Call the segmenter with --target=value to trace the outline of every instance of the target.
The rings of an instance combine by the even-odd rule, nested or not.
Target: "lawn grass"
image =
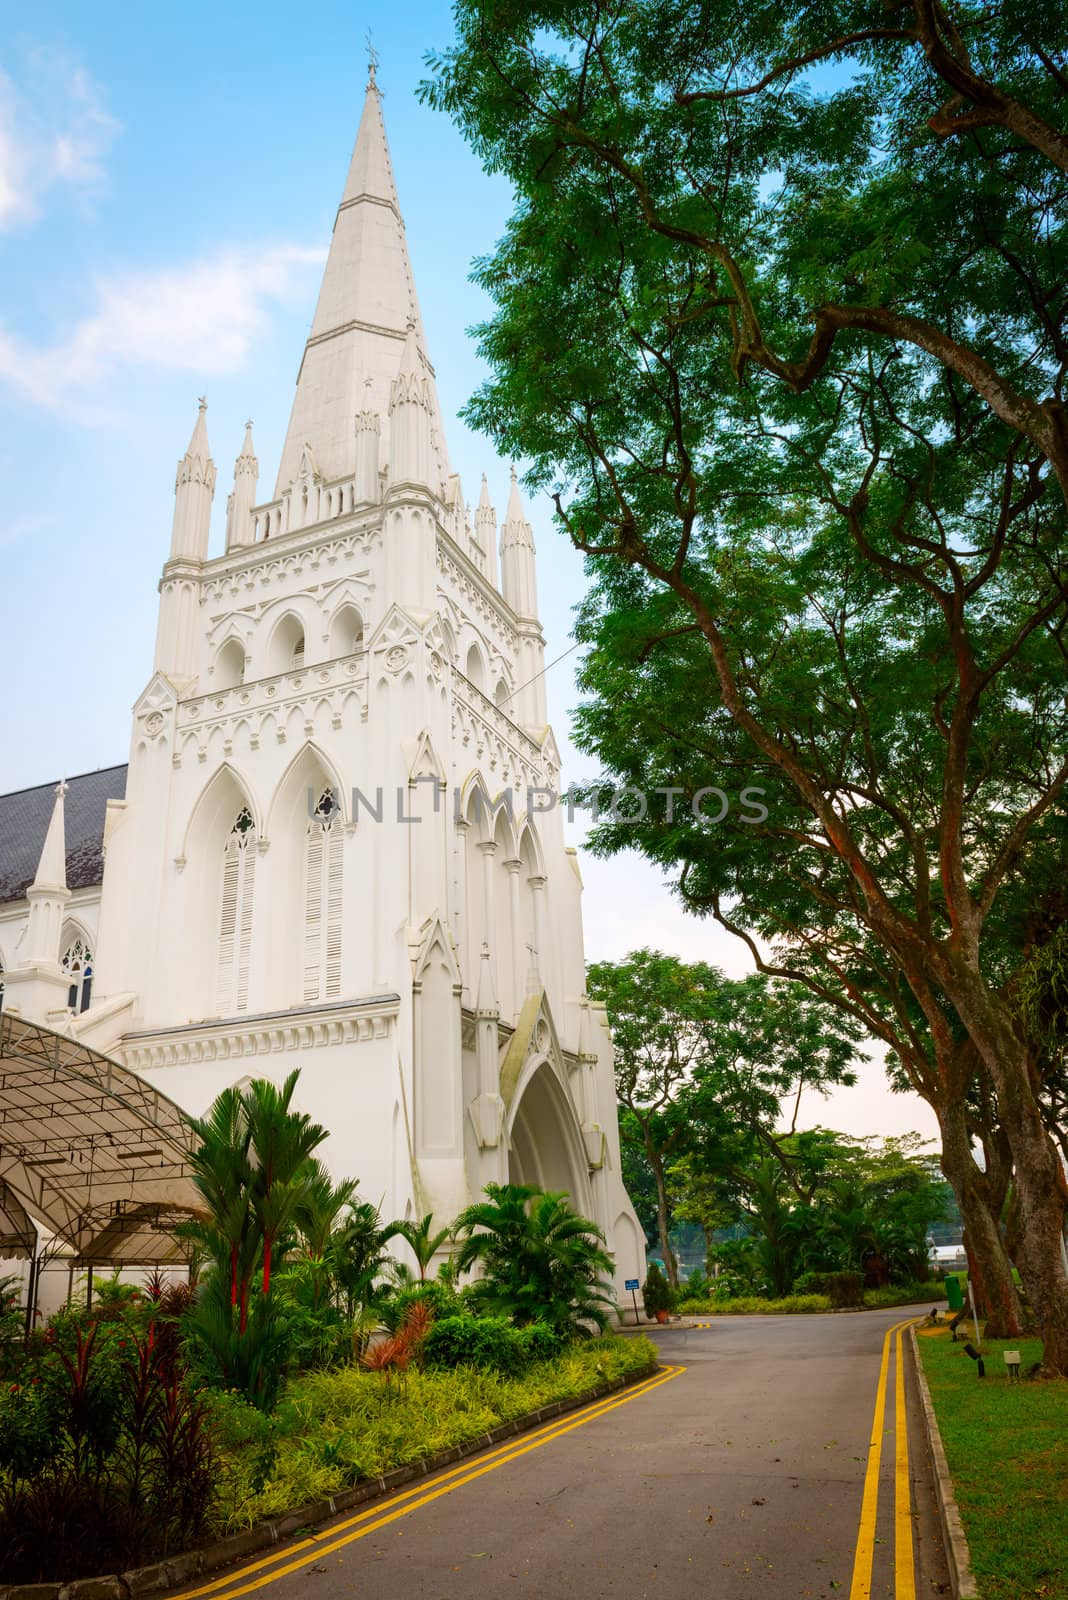
[[[614,1335],[578,1343],[553,1360],[537,1363],[518,1377],[477,1369],[417,1370],[389,1377],[352,1366],[307,1374],[287,1383],[275,1414],[268,1419],[234,1395],[215,1396],[213,1406],[216,1433],[221,1443],[217,1532],[231,1532],[329,1495],[347,1486],[480,1437],[503,1422],[518,1419],[556,1401],[578,1398],[604,1383],[655,1367],[658,1355],[648,1339]]]
[[[1020,1350],[1022,1375],[1040,1358],[1040,1346],[1037,1340],[983,1341],[986,1378],[979,1380],[975,1364],[943,1329],[917,1329],[918,1345],[931,1393],[982,1600],[1068,1599],[1068,1381],[1021,1378],[1010,1383],[1001,1353],[1006,1349]]]

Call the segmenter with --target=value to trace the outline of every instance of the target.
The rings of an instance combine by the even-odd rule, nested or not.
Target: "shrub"
[[[565,1346],[565,1341],[558,1331],[543,1323],[535,1322],[517,1330],[518,1342],[528,1364],[554,1359]]]
[[[697,1299],[707,1298],[712,1292],[712,1281],[701,1268],[696,1268],[689,1275],[684,1286],[684,1293],[686,1298]]]
[[[738,1296],[730,1300],[686,1300],[679,1309],[688,1315],[785,1314],[806,1314],[825,1313],[833,1309],[827,1295],[808,1295],[793,1295],[777,1299],[771,1299],[754,1296]]]
[[[172,1337],[157,1337],[157,1326],[138,1327],[142,1313],[130,1307],[127,1321],[108,1310],[102,1319],[68,1315],[51,1325],[28,1352],[18,1384],[7,1385],[0,1399],[0,1466],[3,1470],[0,1533],[5,1579],[24,1584],[118,1570],[184,1547],[205,1532],[214,1493],[214,1465],[205,1406],[187,1385],[185,1369]]]
[[[863,1274],[856,1272],[841,1271],[828,1273],[824,1275],[823,1291],[830,1299],[832,1307],[837,1309],[863,1306],[864,1284]]]
[[[604,1236],[596,1224],[574,1212],[565,1194],[519,1185],[490,1184],[485,1187],[486,1199],[466,1209],[456,1221],[456,1232],[461,1240],[456,1256],[457,1267],[463,1271],[480,1262],[484,1274],[467,1292],[471,1302],[490,1314],[505,1315],[521,1325],[540,1320],[568,1336],[594,1326],[604,1330],[616,1301],[609,1279],[614,1263],[604,1248]]]
[[[506,1317],[459,1315],[444,1318],[434,1324],[425,1342],[425,1359],[428,1367],[451,1368],[463,1366],[488,1369],[507,1375],[517,1375],[532,1359],[517,1330]],[[531,1324],[531,1331],[536,1327],[545,1325]]]
[[[910,1281],[900,1285],[893,1285],[864,1292],[864,1305],[872,1309],[916,1303],[940,1302],[946,1299],[944,1284],[936,1281],[919,1282]]]
[[[824,1294],[827,1274],[822,1271],[810,1271],[802,1273],[794,1279],[792,1287],[792,1294],[797,1295]]]
[[[651,1319],[655,1319],[659,1313],[671,1311],[672,1307],[672,1293],[665,1276],[659,1265],[655,1261],[649,1263],[647,1274],[643,1288],[643,1298],[645,1313]]]
[[[435,1322],[463,1314],[464,1302],[460,1295],[449,1283],[438,1280],[428,1280],[419,1284],[403,1289],[383,1301],[381,1308],[382,1323],[394,1331],[402,1325],[411,1305],[417,1302],[427,1303]]]

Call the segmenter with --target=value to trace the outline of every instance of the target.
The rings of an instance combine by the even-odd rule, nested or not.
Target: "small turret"
[[[64,798],[68,785],[62,780],[55,790],[55,798],[35,877],[27,892],[29,904],[29,917],[23,960],[24,964],[58,966],[60,958],[60,942],[64,907],[69,897],[66,875],[65,817]]]
[[[519,491],[514,465],[511,470],[511,485],[506,517],[502,527],[500,546],[501,556],[502,594],[516,615],[523,619],[536,619],[538,614],[534,540],[532,528],[526,518]]]
[[[491,504],[486,476],[483,473],[479,500],[475,515],[475,526],[474,541],[481,559],[477,561],[481,569],[496,586],[497,580],[496,565],[497,526],[495,509]]]
[[[248,420],[242,449],[235,463],[234,488],[228,504],[227,539],[227,551],[251,544],[255,538],[251,513],[256,500],[256,488],[259,469],[252,438],[252,422]]]
[[[513,697],[511,713],[519,723],[535,730],[543,729],[547,722],[544,674],[544,641],[538,619],[535,550],[532,527],[526,517],[513,466],[506,518],[501,530],[501,593],[518,618],[519,648],[517,665],[521,684]]]
[[[216,480],[216,468],[210,454],[205,419],[207,401],[202,397],[199,402],[198,416],[186,454],[178,463],[175,488],[175,505],[170,556],[171,560],[182,559],[200,562],[206,559],[209,544],[211,510]]]
[[[379,454],[381,418],[372,403],[373,380],[368,375],[364,384],[365,397],[364,408],[355,414],[356,449],[354,499],[357,504],[376,504],[380,497]]]
[[[405,342],[399,370],[391,386],[390,413],[390,482],[392,488],[404,484],[431,487],[431,468],[433,459],[432,412],[428,381],[417,343],[414,318],[409,318]]]

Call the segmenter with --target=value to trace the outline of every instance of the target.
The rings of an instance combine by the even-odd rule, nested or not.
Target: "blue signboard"
[[[640,1285],[638,1279],[631,1280],[625,1280],[625,1289],[628,1291],[637,1291]]]

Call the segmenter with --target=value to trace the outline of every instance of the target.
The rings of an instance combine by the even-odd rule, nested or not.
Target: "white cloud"
[[[232,372],[242,367],[252,340],[265,328],[271,303],[285,302],[305,290],[307,270],[323,262],[326,251],[284,243],[223,250],[185,265],[98,279],[95,284],[96,304],[92,312],[48,345],[36,345],[0,328],[0,383],[39,406],[53,409],[78,408],[87,394],[120,372],[138,368],[207,374]]]
[[[62,185],[73,190],[83,205],[104,178],[104,159],[121,126],[105,109],[101,92],[87,73],[54,51],[36,50],[26,59],[20,72],[21,86],[0,68],[0,230],[8,230],[31,223],[40,215],[46,195]]]

